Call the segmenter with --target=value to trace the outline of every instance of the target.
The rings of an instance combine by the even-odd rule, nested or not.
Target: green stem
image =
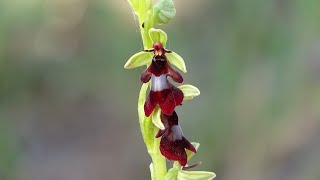
[[[151,156],[153,164],[151,171],[152,180],[163,180],[163,179],[167,172],[166,164],[166,160],[162,155],[160,151],[160,139],[155,138],[155,134],[158,132],[158,128],[154,126],[152,122],[144,122],[140,121],[140,125],[143,137],[147,147],[149,155]],[[149,36],[149,29],[154,26],[152,4],[152,0],[139,0],[139,10],[138,14],[139,20],[139,24],[142,38],[144,49],[152,49],[152,42]],[[141,89],[142,93],[140,92],[139,100],[141,99],[145,99],[146,89],[144,86]],[[151,121],[151,118],[145,118],[144,113],[139,113],[139,116],[144,116],[139,119],[147,120]],[[139,102],[138,107],[139,111],[143,108],[143,103]],[[153,144],[151,145],[148,140],[152,140]],[[154,131],[152,133],[148,132],[150,130]],[[144,137],[148,135],[150,137]],[[144,23],[144,27],[142,26]]]
[[[154,171],[155,180],[163,180],[163,179],[167,172],[166,164],[166,160],[165,159],[162,155],[159,149],[160,147],[160,139],[156,139],[156,138],[154,139],[153,154],[150,154],[152,158]],[[154,129],[158,130],[157,128]],[[155,133],[154,134],[155,136]]]

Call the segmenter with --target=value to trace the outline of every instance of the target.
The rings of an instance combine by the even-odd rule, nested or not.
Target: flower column
[[[183,77],[171,65],[175,66],[183,72],[186,72],[186,67],[182,58],[177,54],[170,50],[165,49],[167,40],[167,36],[165,32],[159,29],[153,29],[154,23],[163,24],[167,23],[175,14],[175,9],[172,0],[160,0],[154,7],[151,0],[128,0],[138,18],[143,42],[145,50],[134,55],[127,62],[124,67],[128,69],[137,67],[147,65],[147,69],[142,73],[140,78],[143,83],[140,92],[138,104],[138,109],[140,126],[143,138],[153,162],[150,164],[151,178],[157,180],[168,179],[214,179],[215,173],[200,171],[184,171],[192,166],[186,166],[187,162],[196,151],[200,144],[195,143],[191,144],[184,136],[178,122],[178,117],[175,111],[176,107],[181,105],[183,100],[190,99],[200,94],[199,90],[195,87],[190,85],[184,85],[176,87],[168,81],[168,76],[177,83],[183,83]],[[167,172],[165,159],[176,161],[173,167]],[[146,94],[150,85],[150,90],[148,95]]]

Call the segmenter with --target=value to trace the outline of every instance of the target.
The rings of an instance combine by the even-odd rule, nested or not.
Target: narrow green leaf
[[[179,89],[183,92],[184,96],[184,100],[190,100],[194,98],[195,97],[200,95],[200,90],[196,87],[192,85],[186,84],[184,85],[178,86]]]
[[[166,56],[169,62],[178,68],[183,72],[186,73],[187,71],[185,63],[182,57],[176,53],[174,52],[170,52],[172,53],[166,53]]]
[[[157,106],[154,111],[152,115],[152,121],[155,126],[162,130],[166,129],[165,128],[163,123],[162,123],[160,115],[161,115],[161,111],[159,107]]]
[[[167,35],[163,30],[159,29],[151,28],[149,31],[149,35],[153,43],[160,42],[163,46],[165,49],[167,40]]]
[[[211,180],[215,178],[216,176],[216,174],[212,172],[202,171],[186,171],[182,170],[180,171],[179,171],[177,176],[177,180]]]
[[[172,0],[159,0],[156,5],[155,3],[154,10],[154,19],[157,24],[165,24],[169,22],[176,14],[176,10],[174,4]]]
[[[134,68],[141,66],[150,64],[152,60],[153,55],[151,54],[153,53],[147,52],[142,51],[142,52],[137,53],[132,56],[126,63],[124,66],[125,69],[129,69]]]

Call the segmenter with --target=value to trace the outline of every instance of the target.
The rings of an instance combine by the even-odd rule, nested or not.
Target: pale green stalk
[[[146,96],[146,93],[148,85],[144,84],[141,88],[139,96],[138,108],[140,123],[141,131],[146,145],[148,150],[148,152],[152,159],[152,165],[150,166],[151,176],[153,180],[162,180],[167,172],[166,163],[165,159],[160,152],[160,139],[155,138],[155,134],[157,133],[158,129],[152,122],[152,116],[148,117],[150,118],[145,117],[143,108]],[[149,28],[153,28],[154,24],[152,15],[153,13],[152,4],[152,0],[139,0],[139,10],[138,14],[139,20],[139,25],[141,33],[144,49],[152,49],[152,42],[149,36]],[[145,24],[143,29],[142,24]]]

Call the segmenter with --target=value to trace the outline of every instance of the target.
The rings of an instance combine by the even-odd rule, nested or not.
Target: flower
[[[185,149],[187,149],[195,153],[196,153],[196,149],[184,136],[181,128],[178,122],[178,117],[175,111],[171,115],[167,115],[163,113],[161,113],[161,119],[165,127],[164,131],[160,129],[157,134],[156,137],[157,138],[161,137],[160,144],[160,150],[161,154],[167,158],[169,160],[171,160],[178,161],[181,166],[185,166],[187,163],[188,159],[187,154]]]
[[[183,83],[183,78],[180,73],[173,69],[167,59],[165,55],[167,53],[171,53],[171,51],[164,49],[161,43],[154,43],[152,50],[145,50],[149,52],[151,51],[155,53],[152,59],[151,65],[142,73],[140,78],[143,83],[146,83],[152,80],[151,89],[149,94],[144,105],[145,114],[148,118],[153,111],[156,106],[159,105],[163,113],[170,115],[172,114],[176,106],[181,105],[184,97],[183,92],[179,89],[174,86],[168,81],[167,76],[170,76],[175,82],[179,83]]]

